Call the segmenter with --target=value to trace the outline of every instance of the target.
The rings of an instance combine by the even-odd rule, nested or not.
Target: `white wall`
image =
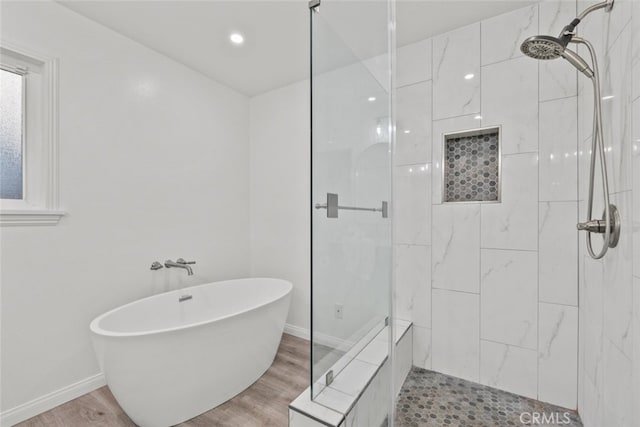
[[[596,12],[587,17],[579,27],[579,33],[594,44],[600,64],[602,97],[613,97],[602,100],[603,126],[612,203],[618,206],[622,222],[621,235],[618,246],[608,252],[602,260],[593,260],[587,255],[583,235],[580,240],[580,331],[579,410],[585,427],[612,425],[624,427],[640,425],[640,226],[640,35],[640,2],[628,0],[616,1],[611,13]],[[593,92],[589,81],[581,78],[579,89],[579,138],[581,152],[587,153],[591,146]],[[585,155],[580,158],[580,216],[584,221],[588,196],[589,156]],[[598,183],[596,189],[594,215],[600,215],[603,206],[601,189]],[[580,10],[592,2],[578,2]],[[594,246],[599,250],[599,238],[594,238]],[[589,57],[587,51],[581,48],[579,54]]]
[[[576,71],[564,61],[542,63],[523,56],[518,46],[527,37],[537,34],[557,34],[576,14],[575,2],[551,1],[530,6],[398,49],[397,136],[395,179],[396,316],[414,322],[414,365],[572,408],[577,407],[577,231],[577,172]],[[496,125],[502,125],[502,201],[497,204],[442,204],[441,151],[443,133]],[[465,80],[466,74],[474,74],[474,78]]]
[[[2,38],[60,59],[60,207],[69,213],[58,226],[2,228],[2,322],[2,406],[3,412],[98,373],[88,331],[89,321],[102,312],[138,298],[173,288],[249,275],[249,243],[248,98],[52,2],[2,2]],[[194,277],[188,278],[183,270],[149,271],[150,262],[180,257],[197,261]]]
[[[305,329],[309,329],[310,291],[310,239],[309,221],[310,173],[309,154],[310,142],[309,81],[305,80],[252,98],[250,102],[250,168],[251,274],[255,276],[279,277],[292,282],[294,286],[293,295],[287,323]]]

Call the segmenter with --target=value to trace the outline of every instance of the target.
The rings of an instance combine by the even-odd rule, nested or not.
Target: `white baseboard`
[[[23,404],[0,413],[0,426],[5,427],[9,427],[33,417],[94,390],[106,385],[106,381],[103,374],[100,373],[77,382]]]
[[[310,333],[309,329],[286,323],[284,329],[284,333],[300,338],[308,340],[310,339]]]

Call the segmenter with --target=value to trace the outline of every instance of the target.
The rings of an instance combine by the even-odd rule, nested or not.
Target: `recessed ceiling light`
[[[376,99],[377,98],[372,96],[368,98],[369,103],[370,102],[374,102]]]
[[[463,77],[467,80],[473,79],[476,76],[472,73],[468,73],[470,74],[467,74]]]
[[[244,38],[242,34],[238,33],[232,33],[229,38],[232,43],[238,45],[242,44],[244,42]]]
[[[604,96],[603,95],[602,100],[609,100],[614,98],[614,96],[613,95],[607,95],[609,96]]]
[[[482,116],[481,115],[477,115],[473,118],[477,120],[483,119],[482,118]]]
[[[412,132],[409,130],[404,130],[404,133],[407,134],[408,134]]]

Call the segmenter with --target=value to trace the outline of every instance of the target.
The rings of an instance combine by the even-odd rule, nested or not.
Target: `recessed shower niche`
[[[443,203],[478,202],[495,203],[500,202],[501,192],[500,180],[501,176],[501,126],[496,126],[443,134],[443,156],[442,160],[443,186]]]

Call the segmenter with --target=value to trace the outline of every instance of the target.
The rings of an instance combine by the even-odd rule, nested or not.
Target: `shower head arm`
[[[614,3],[614,0],[605,0],[605,1],[593,5],[584,10],[583,12],[578,15],[577,20],[581,21],[590,13],[600,9],[605,8],[605,12],[610,12],[613,7]]]
[[[595,4],[591,6],[586,9],[575,18],[573,19],[571,23],[565,26],[562,30],[558,38],[565,47],[570,42],[575,35],[575,29],[586,16],[592,12],[604,8],[608,13],[613,8],[614,0],[605,0],[605,1]]]

